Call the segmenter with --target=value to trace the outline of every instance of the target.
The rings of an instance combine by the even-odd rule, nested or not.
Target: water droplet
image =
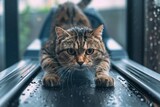
[[[152,102],[148,105],[151,107],[153,107],[153,103]]]
[[[136,90],[135,93],[136,94],[140,93]]]
[[[128,96],[131,96],[131,94],[128,94]]]
[[[141,95],[139,94],[136,96],[139,98],[141,98]]]
[[[104,103],[100,102],[100,106],[101,105]]]
[[[153,18],[148,19],[151,21],[153,21]]]
[[[154,30],[157,30],[157,27],[155,25]]]
[[[85,101],[83,98],[82,102],[84,103]]]
[[[154,70],[157,70],[157,67],[154,67]]]
[[[73,96],[71,93],[70,97],[72,98]]]
[[[153,47],[153,43],[150,43],[150,47]]]
[[[146,31],[149,31],[148,27],[147,29],[146,27]]]
[[[135,88],[132,88],[133,91],[135,91]]]
[[[139,100],[142,102],[144,102],[144,99],[142,98]]]

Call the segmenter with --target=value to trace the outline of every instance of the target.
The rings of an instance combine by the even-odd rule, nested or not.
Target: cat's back
[[[54,20],[54,27],[57,26],[61,27],[65,29],[67,29],[73,26],[85,26],[90,27],[90,23],[88,19],[84,13],[83,12],[84,6],[83,7],[83,8],[78,5],[71,2],[66,2],[66,3],[59,5],[57,9],[56,13],[53,20]],[[83,0],[78,4],[82,3],[81,4],[85,1]],[[84,5],[88,5],[89,4],[84,4]]]

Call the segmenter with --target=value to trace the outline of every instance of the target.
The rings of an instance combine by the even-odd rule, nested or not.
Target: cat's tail
[[[78,6],[82,9],[86,8],[87,6],[92,0],[81,0],[78,4]]]

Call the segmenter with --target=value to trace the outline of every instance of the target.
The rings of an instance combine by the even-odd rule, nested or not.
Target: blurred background
[[[27,47],[32,41],[38,37],[42,26],[46,17],[49,13],[51,11],[52,7],[56,7],[60,4],[66,2],[67,0],[22,0],[18,0],[18,28],[19,38],[18,36],[19,42],[19,57],[21,58]],[[103,0],[92,0],[91,4],[87,7],[98,9],[96,10],[99,11],[106,23],[109,35],[112,35],[119,43],[125,47],[126,23],[125,19],[126,17],[126,1],[124,0],[109,0],[106,2]],[[1,39],[0,43],[2,47],[1,46],[1,50],[5,46],[2,46],[3,42],[2,37],[3,39],[4,31],[3,33],[4,29],[3,23],[4,17],[3,10],[4,12],[4,4],[3,0],[1,0],[0,3],[0,35]],[[76,3],[77,3],[81,0],[68,0]],[[0,67],[1,71],[4,67],[3,63],[1,63]],[[1,54],[4,54],[3,51],[0,51]]]
[[[58,5],[63,3],[67,1],[67,0],[34,0],[34,3],[33,0],[19,0],[19,41],[21,45],[20,46],[20,56],[22,56],[27,46],[38,36],[44,21],[46,17],[50,11],[52,7],[57,7]],[[94,8],[98,11],[99,11],[106,23],[108,31],[109,34],[111,35],[117,40],[125,47],[125,28],[126,24],[125,20],[126,16],[125,9],[126,7],[125,0],[109,0],[106,2],[103,1],[105,0],[93,0],[89,6],[88,7]],[[81,0],[68,0],[75,3],[77,3]]]
[[[160,22],[160,10],[159,8],[160,4],[159,0],[140,0],[142,1],[134,0],[143,5],[144,6],[138,7],[136,3],[132,3],[133,0],[92,0],[91,4],[87,7],[96,9],[101,15],[104,20],[107,27],[108,34],[118,42],[122,47],[128,51],[130,58],[141,64],[146,66],[158,72],[160,72],[160,29],[159,30]],[[21,59],[27,47],[32,41],[38,37],[45,19],[53,7],[57,7],[58,5],[67,1],[71,1],[77,3],[81,0],[23,0],[17,0],[16,5],[18,12],[17,18],[17,22],[18,30],[17,28],[18,42],[17,53],[13,54],[11,53],[17,50],[13,47],[8,55],[7,52],[5,43],[13,40],[8,41],[7,40],[6,32],[7,26],[11,26],[9,24],[7,25],[5,20],[7,20],[5,17],[5,8],[7,12],[7,2],[10,0],[3,1],[5,0],[0,0],[0,60],[0,71],[11,65],[18,60]],[[15,60],[11,63],[7,64],[11,58],[6,59],[7,56],[13,56],[17,55]],[[142,11],[134,10],[135,8],[140,9],[144,8]],[[12,41],[9,45],[8,47],[12,46]],[[139,37],[138,35],[139,31],[141,33]],[[15,23],[10,21],[7,23]],[[155,63],[150,64],[151,61]],[[142,21],[136,21],[140,19]],[[139,53],[143,53],[140,56]],[[12,32],[9,33],[12,35]],[[15,38],[12,36],[13,39]],[[142,40],[141,42],[138,41]],[[9,16],[12,17],[12,15]],[[143,36],[143,40],[142,39]]]

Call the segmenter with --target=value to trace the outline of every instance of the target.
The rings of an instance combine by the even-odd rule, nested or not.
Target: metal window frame
[[[145,9],[144,6],[144,1],[146,0],[127,0],[127,49],[130,59],[131,59],[143,65],[144,65],[144,20],[145,22],[144,17],[145,12],[144,9]]]
[[[18,31],[18,0],[4,0],[4,28],[5,26],[4,31],[5,38],[4,36],[5,43],[4,41],[5,51],[5,68],[6,68],[12,65],[19,60],[19,43],[18,36],[19,38]]]

